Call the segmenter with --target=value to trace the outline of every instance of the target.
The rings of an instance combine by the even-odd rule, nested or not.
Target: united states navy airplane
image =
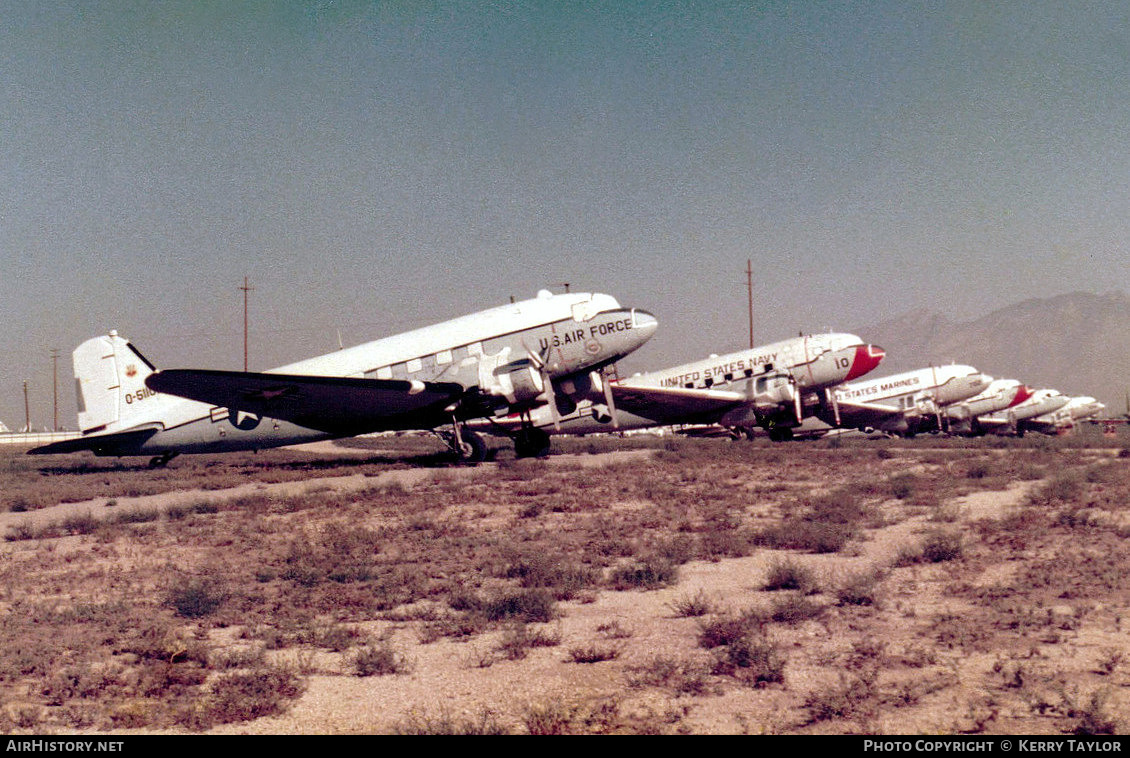
[[[955,365],[929,367],[887,377],[846,384],[832,390],[832,402],[822,407],[817,415],[826,423],[841,427],[883,431],[908,436],[941,426],[941,413],[945,407],[972,397],[985,390],[993,379],[968,365]]]
[[[190,369],[158,370],[116,332],[84,342],[73,353],[82,437],[32,449],[33,454],[64,453],[88,450],[103,456],[154,455],[151,465],[163,465],[176,454],[258,449],[378,431],[417,429],[438,430],[461,458],[480,462],[486,453],[482,439],[462,426],[469,419],[527,411],[545,403],[571,411],[577,399],[601,391],[600,370],[643,345],[656,331],[657,320],[647,311],[622,308],[615,298],[604,294],[576,293],[555,294],[542,290],[536,298],[494,308],[260,373]],[[529,454],[532,425],[524,422],[513,433],[518,454]]]
[[[551,425],[563,433],[580,434],[671,425],[708,424],[751,433],[754,427],[766,427],[774,440],[788,439],[796,426],[818,405],[826,400],[825,389],[866,374],[878,366],[886,353],[852,334],[832,333],[802,336],[721,356],[714,355],[702,360],[609,383],[603,403],[598,400],[580,405],[575,412],[551,419],[553,408],[538,410],[533,423],[548,432]],[[518,424],[518,418],[510,418],[509,425]]]

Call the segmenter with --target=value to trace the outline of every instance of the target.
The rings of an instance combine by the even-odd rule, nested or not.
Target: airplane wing
[[[442,410],[465,393],[465,388],[457,383],[295,375],[188,369],[158,371],[146,378],[146,385],[153,390],[260,416],[290,421],[305,427],[334,434],[352,435],[373,431],[409,428],[429,428],[442,420]]]
[[[982,416],[976,417],[976,424],[987,431],[992,431],[1001,430],[1013,427],[1013,422],[1008,419],[997,417],[993,414],[988,414]]]
[[[840,426],[845,428],[866,426],[879,427],[885,423],[902,419],[905,410],[889,406],[875,403],[865,403],[854,401],[838,400]],[[820,418],[829,423],[835,423],[824,417],[823,411]]]
[[[636,387],[613,384],[612,391],[616,407],[662,424],[703,423],[714,423],[726,412],[749,399],[742,393],[720,390],[653,387]]]

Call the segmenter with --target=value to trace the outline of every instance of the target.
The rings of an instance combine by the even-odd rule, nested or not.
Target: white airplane
[[[1029,419],[1054,413],[1069,402],[1069,398],[1055,389],[1041,389],[1032,393],[1030,398],[1006,410],[1001,410],[981,416],[977,419],[976,428],[979,433],[1012,434],[1023,436],[1027,428],[1026,424]]]
[[[998,379],[993,381],[984,391],[967,400],[956,403],[946,408],[944,414],[947,430],[952,433],[970,435],[978,433],[978,418],[986,415],[1015,407],[1032,397],[1033,393],[1031,389],[1017,380]]]
[[[929,367],[887,377],[846,384],[831,390],[832,402],[822,406],[818,416],[824,421],[837,427],[856,428],[865,431],[881,431],[913,437],[918,432],[940,427],[943,408],[973,397],[987,388],[993,379],[968,365],[953,364],[945,366]]]
[[[535,297],[274,369],[265,373],[187,369],[159,371],[116,332],[84,342],[74,352],[81,438],[33,448],[32,454],[66,453],[87,450],[103,456],[154,455],[151,465],[164,465],[176,454],[258,449],[378,431],[417,429],[438,431],[462,458],[480,462],[487,451],[481,437],[462,427],[468,419],[523,412],[549,402],[553,407],[571,411],[577,399],[606,391],[599,372],[646,342],[656,331],[657,319],[646,311],[624,308],[610,295],[583,293],[552,294],[544,290]],[[531,425],[524,423],[513,432],[518,455],[530,454]]]
[[[1076,423],[1095,417],[1105,409],[1105,405],[1099,402],[1095,398],[1087,396],[1069,397],[1069,401],[1056,411],[1028,419],[1025,423],[1026,429],[1047,434],[1057,434],[1072,429]]]
[[[598,400],[580,404],[576,411],[551,420],[545,410],[536,411],[533,423],[547,432],[551,424],[561,433],[582,434],[672,425],[714,425],[751,434],[754,427],[765,427],[776,441],[790,438],[793,430],[813,408],[826,401],[825,389],[866,374],[878,366],[886,353],[852,334],[831,333],[807,335],[678,366],[613,382],[603,404]],[[521,421],[513,416],[503,424],[491,423],[503,431]]]

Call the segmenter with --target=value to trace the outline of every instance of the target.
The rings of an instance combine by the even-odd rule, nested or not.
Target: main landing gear
[[[475,432],[463,428],[461,423],[454,421],[451,432],[438,432],[439,435],[461,462],[475,464],[483,462],[487,455],[487,446],[481,436]]]
[[[167,466],[170,461],[179,454],[178,452],[170,451],[154,457],[149,462],[148,467],[151,469],[163,468]]]
[[[484,461],[487,455],[487,445],[479,434],[464,428],[464,424],[453,413],[451,431],[445,431],[433,430],[445,442],[461,462],[476,464]]]
[[[768,431],[770,439],[775,442],[781,442],[793,440],[793,430],[789,427],[770,427],[769,432]]]
[[[522,427],[513,437],[516,458],[540,457],[548,456],[550,445],[550,436],[543,430],[524,422]]]

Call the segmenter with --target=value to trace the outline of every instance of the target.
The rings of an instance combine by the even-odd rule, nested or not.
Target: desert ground
[[[1042,734],[1123,732],[1130,712],[1130,624],[1125,576],[1130,565],[1130,436],[1109,437],[1090,427],[1068,438],[859,440],[771,443],[643,437],[555,441],[549,458],[517,461],[501,442],[493,461],[473,467],[455,464],[431,438],[403,437],[358,440],[247,454],[179,457],[166,469],[149,470],[145,460],[31,456],[0,448],[0,731],[19,734],[82,733],[692,733]]]

